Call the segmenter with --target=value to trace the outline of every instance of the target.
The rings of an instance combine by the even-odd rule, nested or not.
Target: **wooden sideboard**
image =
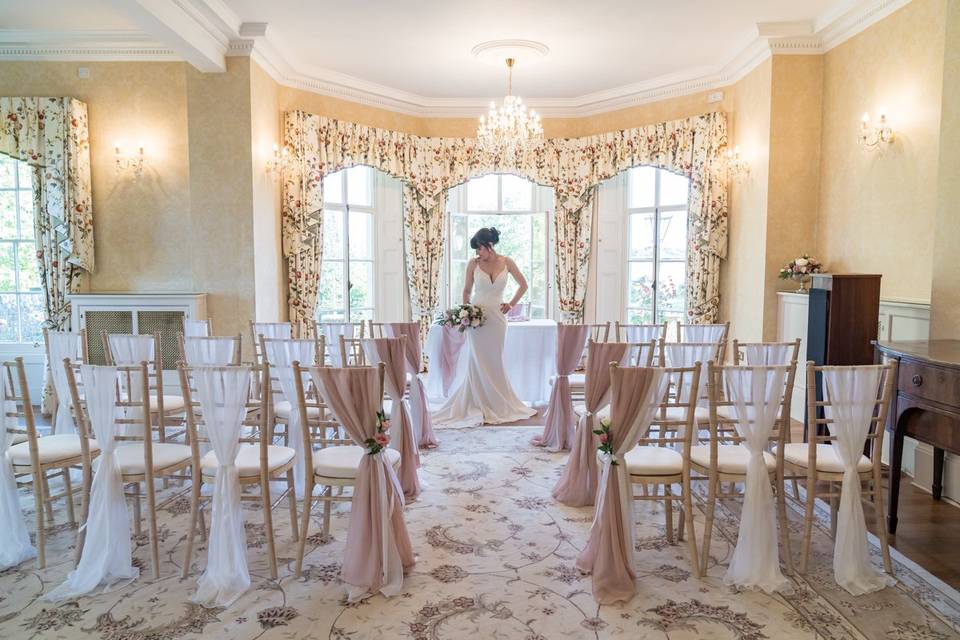
[[[897,360],[898,364],[896,387],[887,427],[891,440],[889,492],[887,526],[890,534],[894,534],[897,526],[897,511],[904,440],[906,435],[934,446],[934,468],[932,490],[934,499],[941,499],[943,481],[944,451],[960,455],[960,340],[932,340],[928,341],[876,342],[877,361]]]

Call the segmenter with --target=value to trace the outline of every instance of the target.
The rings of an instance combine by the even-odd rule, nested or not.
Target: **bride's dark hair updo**
[[[490,249],[499,242],[500,232],[494,227],[488,228],[481,228],[474,234],[470,241],[470,245],[471,249],[476,250],[482,246]]]

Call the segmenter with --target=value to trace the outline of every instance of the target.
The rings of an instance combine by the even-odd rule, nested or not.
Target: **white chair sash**
[[[761,589],[769,593],[789,588],[791,584],[781,572],[779,562],[777,527],[774,498],[763,454],[776,421],[784,392],[784,383],[788,366],[772,367],[747,367],[723,370],[723,385],[729,395],[736,420],[736,428],[749,454],[746,471],[745,494],[736,546],[724,578],[724,584]]]
[[[228,366],[234,364],[234,360],[236,348],[236,339],[232,337],[198,338],[184,336],[184,354],[187,364],[193,366]]]
[[[787,365],[791,363],[793,356],[794,344],[766,344],[761,343],[757,344],[742,345],[743,355],[742,363],[751,366],[780,365]]]
[[[209,325],[207,320],[183,320],[183,331],[184,337],[205,337],[209,336]]]
[[[304,368],[319,364],[315,362],[315,341],[308,339],[287,339],[266,341],[266,357],[271,366],[271,370],[277,377],[284,400],[291,405],[287,426],[289,431],[288,446],[295,450],[294,478],[296,494],[304,496],[306,478],[305,455],[302,431],[303,420],[301,415],[292,365],[295,361],[299,362]],[[304,380],[308,379],[304,373]]]
[[[256,336],[262,335],[266,338],[290,339],[292,336],[292,327],[291,323],[277,322],[255,322],[253,325],[253,331]]]
[[[31,543],[27,527],[20,506],[13,466],[6,453],[11,444],[12,436],[8,429],[17,428],[17,418],[7,413],[15,413],[17,409],[15,401],[7,400],[7,386],[5,375],[0,381],[0,439],[0,520],[3,524],[0,528],[0,570],[14,566],[36,556],[37,552]]]
[[[663,326],[659,324],[655,325],[625,325],[620,327],[622,334],[620,337],[622,341],[636,345],[639,343],[648,343],[663,338]],[[643,367],[647,361],[648,352],[650,347],[646,344],[642,346],[631,346],[629,357],[626,361]]]
[[[707,363],[716,358],[716,344],[708,344],[666,343],[663,348],[667,367],[676,368],[689,368],[694,366],[697,361],[701,363],[699,387],[696,391],[699,406],[705,405],[704,391],[707,377]],[[684,395],[679,397],[679,402],[684,403],[689,401],[689,395]],[[684,392],[688,394],[693,390],[686,386]]]
[[[120,425],[116,421],[116,388],[118,372],[114,366],[81,365],[80,372],[83,383],[88,414],[100,451],[92,484],[88,517],[84,526],[86,530],[85,542],[79,563],[62,584],[47,594],[45,599],[56,602],[75,599],[99,589],[105,592],[124,586],[138,577],[140,571],[132,565],[132,551],[130,538],[128,508],[124,497],[121,472],[116,453]]]
[[[198,581],[198,589],[192,600],[206,607],[228,607],[250,587],[250,579],[246,558],[246,544],[239,475],[235,462],[240,449],[240,434],[252,376],[249,368],[241,367],[222,370],[199,367],[193,371],[197,398],[202,412],[204,426],[217,458],[218,464],[212,497],[212,518],[209,536],[207,567]]]
[[[153,335],[112,334],[107,336],[115,365],[132,366],[139,365],[143,362],[152,362],[155,357],[155,340]],[[122,394],[133,403],[140,403],[144,400],[142,390],[143,381],[139,372],[131,372],[128,377],[126,373],[120,376]],[[123,408],[124,417],[136,421],[136,424],[126,425],[125,431],[127,435],[138,437],[144,436],[143,427],[144,418],[142,406]]]
[[[348,339],[354,338],[354,324],[350,323],[325,323],[321,325],[325,340],[327,355],[332,365],[339,368],[346,366],[342,359],[339,344],[339,338],[341,335]]]
[[[68,358],[76,362],[81,351],[80,335],[68,332],[47,331],[47,341],[49,357],[49,369],[52,382],[57,399],[57,406],[54,427],[54,434],[77,434],[77,428],[72,415],[72,405],[70,391],[65,368],[63,361]]]
[[[827,425],[831,435],[836,436],[834,444],[844,467],[838,515],[834,554],[834,574],[836,583],[855,596],[868,593],[896,584],[894,579],[873,567],[870,561],[866,527],[861,498],[861,482],[856,466],[863,452],[877,398],[882,369],[877,366],[826,368],[822,375],[825,397],[831,403],[824,407],[825,417],[834,421]]]
[[[721,342],[724,338],[724,334],[726,330],[726,325],[722,324],[707,324],[703,325],[687,325],[682,327],[682,335],[679,337],[682,342],[689,343],[703,343],[710,342],[714,343]]]

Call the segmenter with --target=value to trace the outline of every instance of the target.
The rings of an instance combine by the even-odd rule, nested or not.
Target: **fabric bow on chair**
[[[609,367],[610,362],[620,362],[627,352],[628,345],[624,343],[599,343],[591,342],[588,348],[588,354],[585,391],[585,408],[577,426],[573,444],[564,470],[552,493],[553,497],[560,502],[569,506],[585,506],[594,504],[598,485],[598,467],[596,455],[596,436],[593,432],[596,412],[606,405],[609,400],[610,380]]]
[[[532,444],[546,447],[551,451],[567,450],[573,447],[576,423],[570,389],[569,376],[573,373],[581,358],[590,330],[589,325],[576,325],[560,324],[557,328],[556,378],[552,388],[543,434],[532,439]]]

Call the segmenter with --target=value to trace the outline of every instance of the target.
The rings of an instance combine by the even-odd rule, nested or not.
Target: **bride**
[[[499,242],[499,231],[494,228],[482,228],[471,238],[470,245],[476,252],[477,258],[468,262],[463,293],[463,303],[471,303],[482,308],[485,323],[478,328],[466,330],[467,339],[461,358],[467,358],[466,367],[459,367],[457,385],[444,405],[433,414],[433,424],[448,426],[473,426],[483,424],[500,424],[518,421],[535,415],[536,411],[523,404],[513,391],[504,369],[504,342],[507,325],[505,314],[521,299],[527,289],[526,280],[512,259],[498,254],[493,247]],[[508,273],[514,278],[519,286],[511,301],[505,304],[502,300]]]

